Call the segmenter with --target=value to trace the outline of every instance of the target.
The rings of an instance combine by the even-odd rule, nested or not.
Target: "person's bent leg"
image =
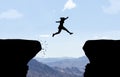
[[[73,34],[73,33],[69,31],[64,27],[63,26],[63,30],[67,31],[70,35]]]
[[[55,35],[60,33],[61,31],[61,29],[59,29],[58,32],[54,33],[53,33],[52,37],[56,36]]]

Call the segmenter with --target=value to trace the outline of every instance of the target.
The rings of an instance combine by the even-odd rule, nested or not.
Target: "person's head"
[[[66,18],[64,17],[60,17],[61,20],[64,20]]]

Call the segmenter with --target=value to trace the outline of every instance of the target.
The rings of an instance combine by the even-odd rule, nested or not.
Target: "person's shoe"
[[[52,36],[53,38],[55,34],[53,34]]]
[[[74,33],[70,33],[70,35],[72,34]]]

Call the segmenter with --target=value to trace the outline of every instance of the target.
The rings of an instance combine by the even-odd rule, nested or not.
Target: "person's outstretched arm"
[[[70,18],[68,17],[64,18],[66,19]]]

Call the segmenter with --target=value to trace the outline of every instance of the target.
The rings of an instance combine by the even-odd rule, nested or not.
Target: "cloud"
[[[74,0],[68,0],[64,6],[63,11],[67,9],[70,9],[68,10],[75,8],[76,6],[76,4],[72,1]]]
[[[16,19],[24,17],[23,16],[23,14],[22,14],[16,10],[14,9],[10,9],[4,12],[0,13],[0,19]]]
[[[104,13],[111,14],[116,14],[120,13],[120,0],[108,0],[110,4],[109,6],[103,6],[102,8],[104,12]]]

